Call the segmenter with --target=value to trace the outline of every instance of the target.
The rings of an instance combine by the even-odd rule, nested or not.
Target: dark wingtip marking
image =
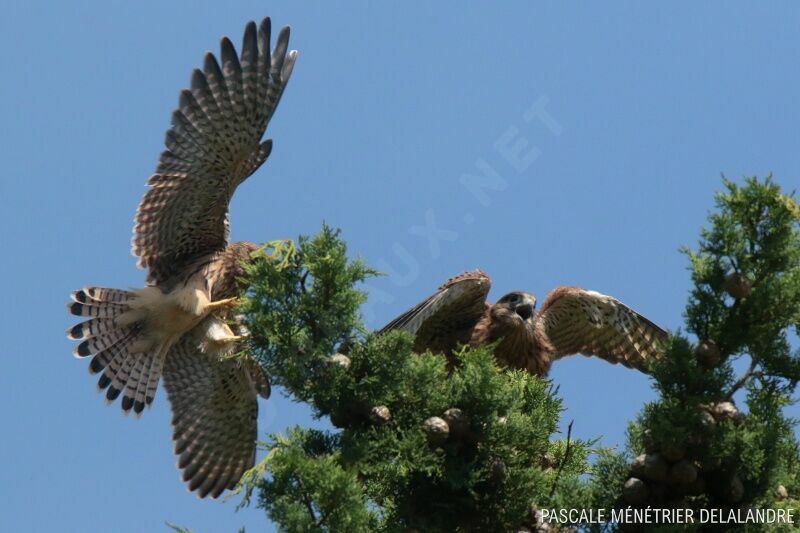
[[[194,69],[192,73],[191,82],[191,88],[194,90],[206,88],[207,84],[206,79],[204,73],[199,69]]]
[[[223,57],[223,61],[228,60],[232,60],[232,56],[236,57],[235,47],[232,42],[227,36],[223,36],[220,40],[221,54]]]
[[[180,92],[179,99],[179,108],[182,109],[189,107],[192,103],[193,96],[190,90],[185,89]],[[174,116],[177,111],[173,113],[173,117]]]
[[[209,74],[216,75],[220,73],[220,68],[217,62],[216,58],[213,53],[207,52],[204,58],[204,71],[207,77]]]
[[[203,484],[207,479],[208,475],[207,471],[196,473],[196,475],[191,480],[189,484],[190,491],[194,491],[200,489],[197,495],[201,498],[205,497],[208,491],[201,488]]]
[[[260,24],[260,28],[259,29],[269,37],[269,35],[271,32],[271,21],[270,17],[267,17],[263,18]]]
[[[84,334],[83,333],[83,323],[79,323],[74,326],[67,331],[67,337],[72,340],[78,340],[83,339]]]
[[[144,409],[145,405],[145,403],[140,401],[135,401],[133,405],[134,412],[137,414],[141,414]]]
[[[191,461],[192,457],[190,456],[186,463],[184,467],[180,468],[185,468],[183,472],[183,479],[185,482],[189,482],[194,479],[195,476],[199,470],[200,466],[197,462],[192,463]],[[190,490],[194,491],[194,488],[190,488]]]
[[[75,349],[75,354],[80,357],[85,357],[91,355],[91,351],[89,347],[89,341],[82,341]]]
[[[98,387],[102,390],[107,388],[111,382],[111,378],[110,378],[104,374],[102,375],[101,375],[98,381]],[[109,396],[111,390],[111,388],[107,394],[107,398],[110,399]]]
[[[242,39],[242,56],[244,56],[245,51],[250,51],[255,55],[250,59],[255,60],[258,56],[258,42],[255,40],[258,39],[258,28],[255,22],[252,20],[246,24],[244,28],[244,36]],[[254,44],[256,48],[251,48],[248,50],[250,43]]]
[[[186,441],[180,440],[176,442],[173,454],[181,456],[183,453],[186,449],[188,445],[188,441]],[[178,467],[182,468],[184,467],[180,466]]]
[[[85,291],[82,288],[81,290],[75,291],[72,294],[73,299],[77,302],[82,303],[86,303],[87,299]]]
[[[124,412],[125,411],[130,411],[130,410],[133,406],[133,399],[127,396],[126,396],[122,398],[121,406]]]
[[[192,456],[186,453],[181,453],[178,463],[178,468],[182,469],[186,468],[191,462]],[[184,471],[184,481],[188,481],[188,473]]]
[[[188,105],[181,96],[179,99],[179,109],[174,110],[171,116],[171,124],[180,124],[181,117],[184,117],[183,111]],[[181,93],[182,96],[185,93]]]
[[[98,357],[94,357],[91,361],[89,365],[89,369],[90,373],[94,374],[98,373],[104,369],[104,366],[100,361]]]
[[[107,392],[106,397],[110,402],[114,401],[118,397],[121,392],[121,390],[116,388],[112,386],[111,388],[110,386]]]
[[[74,315],[78,316],[82,316],[83,312],[83,304],[78,302],[74,302],[70,304],[69,303],[68,308],[69,312]]]

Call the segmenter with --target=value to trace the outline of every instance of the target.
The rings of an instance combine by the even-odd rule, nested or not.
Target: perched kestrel
[[[89,372],[101,374],[98,385],[110,403],[122,394],[121,409],[139,414],[153,401],[162,372],[173,415],[175,451],[189,489],[202,497],[210,494],[214,498],[237,484],[243,472],[254,464],[256,434],[257,396],[269,397],[269,382],[252,356],[225,357],[246,348],[226,321],[240,291],[244,262],[251,261],[257,246],[246,242],[228,243],[228,206],[236,187],[259,168],[271,153],[272,140],[260,142],[290,77],[297,51],[288,51],[289,27],[281,29],[274,50],[270,51],[270,20],[266,17],[258,27],[251,21],[245,28],[241,57],[227,37],[221,40],[220,63],[211,52],[206,55],[203,69],[193,71],[190,89],[183,90],[165,138],[165,149],[136,212],[131,249],[140,267],[148,269],[147,287],[131,291],[93,287],[74,291],[68,309],[71,314],[91,318],[70,328],[68,338],[82,341],[73,352],[80,358],[91,356]]]
[[[498,360],[509,367],[522,369],[539,376],[546,376],[553,361],[567,355],[578,354],[598,356],[610,362],[641,369],[645,360],[658,355],[658,342],[666,338],[666,332],[649,320],[610,296],[574,287],[560,286],[549,292],[539,313],[535,312],[536,298],[528,292],[510,292],[493,304],[485,302],[492,282],[486,274],[477,270],[453,277],[443,284],[436,293],[384,326],[379,332],[401,329],[414,335],[414,351],[421,352],[428,350],[450,356],[459,345],[477,346],[497,342],[494,353]]]

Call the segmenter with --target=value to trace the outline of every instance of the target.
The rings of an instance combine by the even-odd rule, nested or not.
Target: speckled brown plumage
[[[202,497],[209,495],[216,498],[226,489],[233,489],[245,471],[253,466],[255,456],[258,406],[257,395],[268,398],[269,390],[262,369],[252,360],[233,359],[219,360],[216,355],[201,352],[187,335],[173,347],[164,367],[164,386],[172,408],[173,439],[179,467],[183,470],[183,480]]]
[[[451,278],[441,285],[436,293],[392,321],[381,329],[378,333],[396,329],[402,329],[412,332],[415,336],[414,348],[418,351],[430,350],[441,353],[446,353],[459,344],[467,344],[470,340],[475,323],[484,313],[487,307],[485,300],[490,288],[490,279],[481,270],[473,270]]]
[[[481,271],[473,271],[451,278],[436,293],[385,326],[380,333],[399,328],[415,335],[414,349],[419,352],[427,350],[448,355],[463,343],[478,346],[496,342],[495,357],[508,367],[523,369],[540,376],[546,376],[554,360],[572,354],[594,355],[609,361],[642,370],[647,359],[659,355],[659,342],[666,338],[666,333],[652,322],[612,297],[575,287],[561,286],[550,292],[538,313],[534,312],[536,300],[529,292],[514,292],[506,294],[494,304],[484,302],[490,287],[490,279]]]
[[[156,171],[148,181],[149,189],[142,198],[136,213],[132,242],[132,253],[139,258],[138,265],[149,270],[148,280],[162,284],[174,276],[182,276],[186,265],[210,253],[225,249],[228,237],[228,204],[236,188],[266,160],[272,149],[272,140],[260,141],[277,106],[295,63],[296,51],[288,52],[289,27],[281,29],[274,51],[270,52],[270,20],[266,18],[257,32],[255,22],[246,26],[241,57],[237,58],[233,45],[226,37],[221,40],[221,66],[212,53],[206,54],[203,70],[195,69],[191,79],[191,88],[181,91],[178,109],[172,114],[172,125],[165,137],[166,150],[161,154]]]
[[[236,483],[244,470],[252,466],[255,447],[256,394],[268,395],[269,383],[250,354],[245,353],[231,361],[230,354],[246,350],[229,313],[242,289],[243,263],[250,261],[256,245],[245,242],[228,243],[228,205],[237,187],[263,164],[272,150],[272,140],[261,140],[293,70],[297,51],[288,51],[289,27],[282,28],[271,51],[269,18],[257,26],[253,21],[246,25],[240,56],[229,39],[222,38],[219,59],[208,52],[202,69],[193,71],[190,88],[182,91],[165,138],[165,147],[135,215],[131,250],[139,266],[148,270],[147,287],[130,291],[91,287],[72,292],[69,313],[89,319],[68,329],[68,338],[82,341],[73,352],[78,357],[91,357],[90,372],[100,374],[98,385],[110,403],[120,396],[123,412],[140,413],[153,402],[162,371],[174,416],[174,435],[180,466],[190,490],[215,497]]]
[[[252,261],[252,253],[258,249],[257,244],[246,242],[233,242],[221,251],[211,253],[187,265],[183,282],[191,275],[201,275],[206,281],[206,288],[210,300],[214,301],[238,296],[244,288],[241,284],[241,280],[245,275],[244,264]]]

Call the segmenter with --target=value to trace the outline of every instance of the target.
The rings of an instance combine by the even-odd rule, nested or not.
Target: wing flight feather
[[[257,395],[268,396],[268,386],[261,370],[240,359],[220,360],[216,355],[201,352],[190,335],[186,335],[171,350],[165,362],[163,377],[165,389],[172,408],[173,439],[179,467],[183,470],[183,479],[191,491],[196,491],[200,497],[210,496],[216,499],[224,490],[234,488],[242,474],[254,465],[257,431]]]
[[[667,333],[651,321],[612,297],[595,292],[573,287],[561,286],[549,293],[536,319],[536,327],[549,343],[553,352],[553,359],[574,354],[598,356],[610,362],[641,369],[647,359],[657,356],[659,352],[659,343],[667,337]]]
[[[234,46],[226,37],[221,40],[220,64],[212,53],[206,54],[203,71],[197,69],[192,73],[190,89],[181,90],[178,109],[172,113],[172,124],[165,136],[166,149],[161,155],[155,172],[148,181],[149,188],[143,196],[136,213],[132,241],[132,253],[139,258],[138,266],[149,269],[148,281],[158,284],[181,272],[184,267],[200,256],[224,249],[228,236],[228,205],[237,186],[256,170],[270,155],[272,140],[260,141],[289,79],[295,62],[296,51],[287,52],[290,28],[283,28],[277,38],[275,49],[270,53],[270,19],[265,18],[258,29],[253,21],[245,29],[241,56],[237,56]]]
[[[486,305],[485,301],[491,285],[489,277],[478,269],[451,278],[438,288],[437,292],[388,323],[377,333],[382,333],[392,330],[404,330],[415,336],[415,347],[419,350],[431,349],[436,351],[453,349],[458,342],[465,343],[469,340],[469,336],[464,337],[483,315]]]

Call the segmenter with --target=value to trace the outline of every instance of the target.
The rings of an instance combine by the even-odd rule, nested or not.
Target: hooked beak
[[[533,316],[536,302],[534,301],[536,300],[526,297],[515,307],[514,311],[524,320],[528,320]]]

